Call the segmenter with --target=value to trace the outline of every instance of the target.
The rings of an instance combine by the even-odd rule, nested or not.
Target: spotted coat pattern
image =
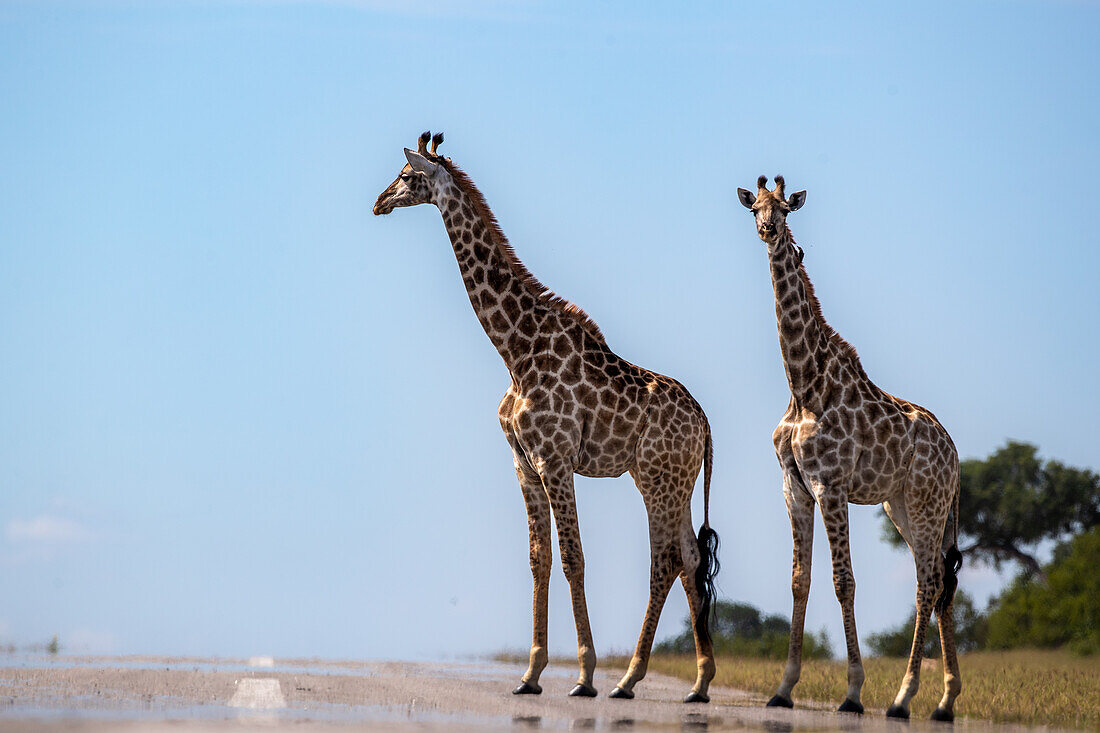
[[[539,677],[547,663],[547,599],[552,557],[551,516],[556,524],[563,569],[569,583],[578,638],[579,680],[572,694],[593,695],[592,678],[596,661],[584,590],[584,562],[575,503],[573,476],[614,477],[630,472],[640,491],[648,514],[651,549],[650,599],[632,663],[615,692],[630,698],[634,685],[644,677],[660,612],[676,576],[681,578],[694,620],[702,605],[693,574],[701,559],[689,512],[695,478],[706,460],[705,487],[709,491],[711,430],[702,408],[679,382],[626,361],[611,351],[596,325],[578,308],[552,294],[526,270],[502,234],[486,203],[469,178],[449,160],[425,149],[425,136],[418,151],[405,150],[409,163],[375,204],[375,214],[390,213],[395,207],[431,203],[440,210],[475,314],[506,365],[512,381],[498,408],[499,422],[511,449],[528,516],[533,593],[533,636],[528,669],[517,692],[540,693]],[[693,690],[704,698],[715,670],[710,640],[696,636],[699,675]]]
[[[868,378],[854,349],[826,323],[802,263],[803,251],[796,246],[786,223],[787,214],[804,204],[804,190],[785,198],[782,178],[777,176],[775,191],[768,191],[765,177],[759,178],[757,194],[738,188],[739,199],[755,216],[758,235],[767,245],[774,292],[780,345],[791,394],[789,405],[772,438],[784,479],[784,494],[792,526],[793,548],[792,590],[794,601],[788,660],[784,677],[771,704],[790,706],[791,692],[800,675],[804,620],[809,589],[814,507],[820,507],[831,550],[834,588],[842,608],[848,661],[848,693],[842,710],[861,711],[860,692],[864,677],[854,617],[855,584],[849,548],[848,504],[882,505],[909,547],[915,561],[917,581],[917,621],[907,671],[890,713],[908,718],[909,702],[917,690],[927,623],[942,589],[944,531],[950,513],[954,510],[954,535],[957,539],[959,464],[956,449],[946,430],[929,410],[884,392]],[[944,720],[952,715],[954,702],[961,688],[953,634],[952,608],[949,604],[939,615],[946,689],[937,712]]]

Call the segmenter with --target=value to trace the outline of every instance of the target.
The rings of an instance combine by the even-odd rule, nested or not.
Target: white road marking
[[[257,709],[286,708],[286,702],[277,679],[267,678],[246,678],[237,681],[237,690],[229,702],[230,707]]]

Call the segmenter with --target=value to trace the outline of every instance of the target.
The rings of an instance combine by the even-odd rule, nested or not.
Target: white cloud
[[[49,515],[41,515],[31,519],[11,519],[5,527],[5,538],[11,543],[61,544],[90,540],[93,534],[78,522],[64,517]]]

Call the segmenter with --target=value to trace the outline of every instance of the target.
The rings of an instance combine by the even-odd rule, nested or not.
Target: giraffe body
[[[772,437],[784,478],[784,496],[791,522],[793,543],[792,591],[794,603],[788,661],[783,679],[769,705],[791,706],[791,693],[799,678],[806,604],[808,596],[815,506],[820,508],[829,540],[835,592],[842,608],[848,660],[848,691],[841,711],[862,712],[860,693],[864,678],[854,616],[855,579],[852,571],[848,533],[848,504],[882,504],[910,548],[917,570],[917,622],[907,671],[888,716],[908,718],[910,700],[919,687],[920,665],[927,623],[934,608],[939,615],[946,690],[933,718],[952,720],[954,702],[961,688],[953,635],[952,600],[960,556],[957,550],[959,460],[949,434],[930,411],[880,390],[866,375],[854,349],[825,322],[785,218],[803,205],[805,191],[784,197],[782,177],[777,177],[775,191],[768,191],[761,176],[757,194],[738,188],[739,200],[754,213],[759,236],[768,246],[781,350],[791,393],[789,406]],[[954,525],[947,557],[941,554],[947,520],[954,511]]]
[[[712,451],[710,428],[703,410],[679,382],[625,361],[610,350],[598,328],[580,309],[550,293],[519,261],[482,197],[468,177],[447,159],[434,154],[440,135],[428,151],[426,132],[417,151],[405,149],[408,164],[375,203],[374,214],[386,214],[398,207],[430,202],[440,209],[474,311],[507,367],[512,381],[497,410],[501,426],[510,447],[528,515],[531,566],[534,584],[533,634],[529,665],[516,694],[540,693],[539,677],[547,662],[547,597],[552,558],[551,517],[556,525],[563,569],[569,583],[578,638],[579,680],[570,695],[595,696],[592,680],[596,659],[584,593],[584,561],[575,504],[573,474],[610,478],[629,472],[639,488],[648,513],[651,549],[650,601],[631,666],[611,695],[630,698],[635,684],[644,677],[660,611],[676,576],[681,577],[695,624],[699,676],[688,700],[705,702],[715,667],[706,620],[713,597],[716,538],[706,519],[697,537],[691,526],[690,501],[696,477],[703,466],[705,499],[709,496]]]

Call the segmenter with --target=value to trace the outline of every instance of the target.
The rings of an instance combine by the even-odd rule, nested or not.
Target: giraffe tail
[[[957,477],[952,510],[952,543],[944,556],[944,566],[943,589],[940,596],[937,600],[935,607],[937,614],[943,613],[952,602],[958,583],[957,575],[962,566],[963,558],[961,552],[958,548],[960,485]]]
[[[699,531],[697,540],[700,560],[695,572],[695,585],[700,601],[700,611],[696,618],[695,631],[701,639],[710,640],[710,619],[717,597],[715,578],[720,568],[718,556],[719,544],[718,534],[709,526],[709,500],[713,458],[713,445],[711,433],[708,425],[704,457],[704,521]]]

